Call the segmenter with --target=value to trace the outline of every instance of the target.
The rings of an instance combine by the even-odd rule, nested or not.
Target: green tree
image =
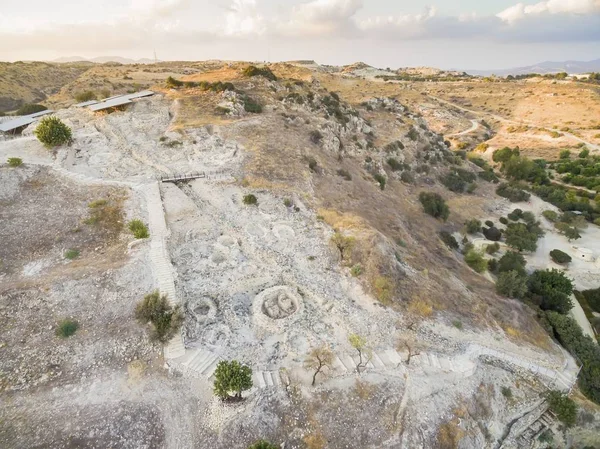
[[[70,143],[72,140],[72,130],[57,117],[44,117],[36,128],[34,133],[38,139],[45,147],[50,148]]]
[[[492,156],[493,161],[497,163],[502,163],[508,161],[511,157],[516,155],[517,156],[520,154],[518,149],[514,149],[514,150],[508,147],[505,147],[501,149],[494,152]]]
[[[509,223],[506,228],[505,233],[504,233],[507,245],[519,251],[529,251],[534,252],[537,248],[538,235],[530,231],[525,223]]]
[[[179,330],[183,322],[183,315],[181,314],[179,306],[173,308],[169,303],[167,295],[161,295],[158,290],[145,296],[143,300],[138,303],[135,310],[136,319],[143,325],[151,322],[153,329],[151,336],[152,339],[165,343],[175,336]]]
[[[436,218],[446,221],[449,215],[450,211],[445,201],[439,194],[431,192],[420,192],[419,199],[426,213]]]
[[[235,360],[230,361],[220,361],[215,371],[214,390],[215,395],[224,400],[230,399],[241,400],[243,391],[249,390],[253,386],[252,375],[252,371],[250,367],[241,364]]]
[[[523,298],[528,289],[527,284],[527,277],[514,270],[510,271],[501,272],[498,277],[496,284],[496,290],[498,293],[511,298]]]
[[[552,310],[564,314],[568,313],[573,306],[570,296],[573,291],[573,286],[572,282],[563,272],[556,269],[550,270],[536,270],[529,278],[528,283],[529,291],[533,298],[539,300],[540,306],[543,310]]]
[[[570,159],[571,154],[569,150],[567,148],[566,150],[562,150],[559,155],[559,158],[562,159]]]
[[[472,234],[473,234],[477,233],[481,231],[482,224],[480,220],[475,219],[471,219],[466,222],[465,225],[467,233]]]
[[[526,276],[526,269],[525,271],[526,263],[525,258],[520,254],[516,252],[512,251],[508,251],[499,259],[498,266],[498,272],[503,273],[501,272],[515,271],[522,276]]]
[[[359,357],[359,361],[356,366],[357,373],[361,374],[360,373],[360,369],[365,368],[370,361],[372,357],[372,350],[367,346],[367,342],[366,338],[357,334],[351,334],[348,339],[351,345],[358,353]]]
[[[471,249],[465,254],[464,259],[465,261],[472,269],[478,273],[484,272],[487,268],[487,262],[484,258],[482,253],[474,249]]]
[[[548,404],[550,409],[565,426],[571,427],[575,424],[577,417],[577,406],[575,402],[562,392],[558,391],[550,391],[547,395]]]

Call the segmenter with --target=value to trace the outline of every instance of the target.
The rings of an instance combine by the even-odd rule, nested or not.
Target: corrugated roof
[[[132,99],[150,96],[154,95],[154,92],[149,90],[144,90],[146,91],[142,91],[132,94],[128,94],[123,96],[126,97],[130,99]]]
[[[53,113],[55,111],[51,110],[46,110],[38,112],[28,115],[28,117],[35,118]]]
[[[95,112],[98,111],[127,104],[131,103],[131,100],[125,97],[119,97],[111,100],[95,104],[89,107],[90,110]]]
[[[73,105],[76,107],[84,107],[92,105],[98,103],[98,101],[96,100],[91,100],[89,101],[83,102]]]
[[[16,119],[0,123],[0,131],[5,132],[12,131],[21,127],[26,126],[34,122],[37,118],[41,116],[50,114],[55,111],[49,110],[45,110],[32,114],[16,118]]]

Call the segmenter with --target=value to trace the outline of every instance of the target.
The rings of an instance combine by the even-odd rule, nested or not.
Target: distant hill
[[[155,62],[154,60],[148,58],[144,58],[135,60],[133,59],[116,56],[105,56],[93,58],[85,58],[78,56],[74,56],[70,57],[64,57],[58,58],[52,61],[58,63],[85,62],[103,63],[114,62],[124,64],[151,64]]]
[[[600,72],[600,59],[589,61],[566,61],[558,62],[548,61],[529,66],[508,69],[488,70],[466,70],[467,73],[474,75],[487,76],[493,74],[502,76],[513,75],[519,75],[532,73],[545,74],[564,72],[571,74],[576,74],[594,72]]]

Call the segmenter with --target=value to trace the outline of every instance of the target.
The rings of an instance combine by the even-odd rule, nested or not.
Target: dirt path
[[[526,124],[530,126],[551,132],[557,131],[554,129],[545,127],[529,121],[519,121],[511,120],[496,114],[466,108],[462,106],[432,95],[428,95],[430,98],[449,105],[466,112],[476,115],[489,117],[501,122],[509,124],[518,125]],[[585,144],[590,150],[600,151],[600,146],[587,141],[571,133],[560,131],[566,136]]]
[[[471,120],[472,126],[466,130],[456,133],[446,135],[446,137],[456,137],[468,134],[477,130],[480,126],[478,121],[476,120]]]

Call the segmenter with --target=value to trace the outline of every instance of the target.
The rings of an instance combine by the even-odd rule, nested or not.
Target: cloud
[[[264,19],[257,10],[256,0],[234,0],[229,7],[225,17],[225,26],[222,34],[229,36],[241,36],[255,34],[263,34],[266,30],[266,24]]]
[[[218,40],[224,45],[263,36],[296,45],[307,39],[325,43],[336,38],[351,40],[377,40],[391,44],[400,41],[470,39],[500,43],[596,42],[600,41],[600,0],[547,0],[529,5],[518,3],[494,15],[481,16],[470,12],[454,16],[441,15],[433,6],[415,14],[368,16],[368,2],[361,0],[309,0],[291,7],[283,2],[277,10],[269,10],[264,0],[231,0],[223,13],[215,15],[211,25],[197,26],[206,10],[193,0],[130,0],[128,9],[110,19],[77,23],[55,23],[28,21],[15,17],[0,16],[0,58],[26,50],[71,54],[80,53],[117,52],[156,46],[172,47],[176,45],[191,48],[200,41],[207,42]]]
[[[511,23],[528,18],[545,14],[555,15],[558,14],[573,14],[582,15],[600,13],[600,0],[547,0],[531,5],[527,5],[520,3],[512,6],[497,14],[497,17],[506,22]]]

